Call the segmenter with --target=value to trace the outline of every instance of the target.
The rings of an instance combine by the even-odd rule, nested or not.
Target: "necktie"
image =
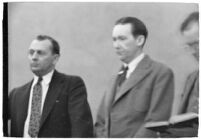
[[[117,83],[118,87],[120,87],[124,81],[125,81],[128,68],[128,66],[125,67],[123,66],[121,71],[120,72],[118,76]]]
[[[37,137],[39,129],[40,123],[41,114],[41,110],[42,94],[42,87],[41,83],[42,79],[40,76],[38,79],[38,82],[34,85],[33,90],[32,99],[31,110],[31,114],[29,123],[29,127],[28,132],[31,138],[32,137]]]

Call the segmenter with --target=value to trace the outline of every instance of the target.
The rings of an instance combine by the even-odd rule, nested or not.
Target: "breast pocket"
[[[150,93],[151,93],[149,89],[135,89],[134,94],[135,92],[134,103],[134,109],[137,111],[141,112],[145,112],[149,110],[150,103],[151,97]]]
[[[134,105],[134,109],[137,111],[141,112],[145,112],[148,111],[148,107],[149,107],[147,103],[142,100],[141,101],[139,100],[140,101],[137,100]]]

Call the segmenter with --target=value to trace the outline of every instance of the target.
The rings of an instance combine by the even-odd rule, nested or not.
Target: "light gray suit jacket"
[[[102,101],[97,115],[97,119],[95,125],[95,133],[97,137],[157,137],[155,132],[147,129],[144,126],[145,123],[151,121],[159,121],[168,120],[171,113],[171,109],[173,101],[174,89],[174,80],[172,71],[161,63],[156,62],[152,60],[146,55],[138,65],[135,70],[130,76],[122,85],[115,98],[115,84],[117,76],[113,77],[105,94]]]

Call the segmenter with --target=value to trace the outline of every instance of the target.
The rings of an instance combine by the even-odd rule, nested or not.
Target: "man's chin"
[[[127,63],[128,65],[129,61],[123,57],[120,57],[120,59],[123,63]]]
[[[35,75],[40,76],[41,74],[41,70],[40,70],[36,68],[31,68],[32,71]]]
[[[196,60],[199,61],[199,54],[195,53],[193,55]]]
[[[125,61],[125,59],[122,55],[118,55],[118,56],[121,61]]]

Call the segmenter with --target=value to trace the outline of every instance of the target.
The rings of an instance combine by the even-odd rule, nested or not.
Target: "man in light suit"
[[[185,87],[183,93],[182,92],[182,97],[179,109],[177,114],[189,113],[190,112],[197,113],[198,115],[199,106],[198,108],[199,94],[199,70],[196,70],[189,75],[186,81]],[[189,51],[198,63],[199,63],[199,13],[197,12],[193,12],[185,19],[181,26],[180,30],[186,42],[185,42],[189,49],[188,48]],[[193,121],[190,126],[186,127],[174,128],[169,128],[166,133],[162,134],[163,137],[197,137],[198,135],[198,122],[194,121]]]
[[[104,96],[98,111],[97,117],[95,125],[95,133],[97,137],[157,137],[156,133],[144,127],[146,122],[155,121],[159,121],[168,120],[171,113],[171,109],[173,100],[174,88],[174,84],[173,73],[169,68],[162,64],[151,59],[148,55],[144,54],[143,49],[145,43],[147,38],[148,33],[146,27],[143,22],[138,19],[134,17],[123,17],[117,21],[113,29],[113,44],[117,54],[123,63],[121,70],[113,77],[109,85],[109,88]]]
[[[78,76],[74,76],[66,75],[55,70],[55,66],[59,58],[60,54],[60,50],[59,45],[56,40],[48,36],[44,35],[40,35],[35,39],[33,40],[29,48],[28,57],[30,62],[30,66],[32,71],[34,75],[34,79],[22,86],[17,88],[13,89],[9,97],[9,115],[11,122],[11,137],[93,137],[93,126],[92,117],[89,105],[88,105],[86,88],[82,79]]]

